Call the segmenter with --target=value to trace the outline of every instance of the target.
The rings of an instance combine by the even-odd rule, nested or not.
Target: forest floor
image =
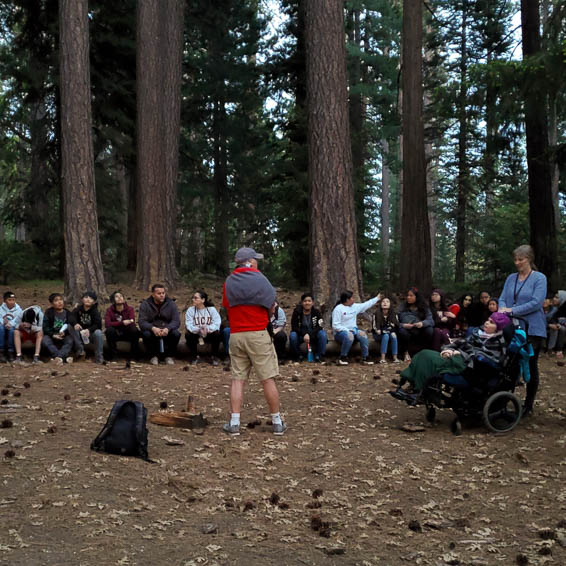
[[[194,368],[181,358],[174,367],[132,363],[127,370],[123,359],[100,367],[90,361],[61,366],[0,366],[1,399],[9,402],[0,406],[0,445],[1,494],[0,564],[5,565],[334,565],[469,565],[566,563],[566,373],[553,359],[542,356],[541,387],[535,414],[507,435],[492,435],[482,427],[465,427],[461,437],[450,434],[451,414],[441,411],[434,426],[425,422],[423,408],[411,408],[388,395],[398,366],[285,364],[278,384],[288,430],[284,437],[273,437],[260,385],[253,379],[246,390],[242,436],[230,438],[220,430],[227,417],[230,372],[203,363]],[[103,425],[115,400],[141,400],[152,414],[166,401],[168,409],[183,410],[190,393],[211,424],[201,433],[149,424],[149,456],[155,463],[92,452],[88,447]],[[32,288],[14,288],[24,306],[48,293],[39,285]],[[421,432],[405,432],[406,424],[423,425]],[[297,296],[288,293],[283,302],[289,308]],[[246,428],[257,419],[262,424]]]

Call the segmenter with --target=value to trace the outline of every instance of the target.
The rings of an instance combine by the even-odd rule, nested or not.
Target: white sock
[[[240,413],[231,413],[230,426],[240,425]]]
[[[271,415],[272,419],[272,424],[282,424],[282,421],[280,413],[279,412]]]

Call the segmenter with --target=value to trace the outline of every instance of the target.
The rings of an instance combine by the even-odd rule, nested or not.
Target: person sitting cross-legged
[[[174,301],[167,296],[164,284],[154,284],[151,289],[151,296],[141,303],[139,311],[139,325],[141,330],[146,352],[150,357],[150,364],[159,365],[159,355],[164,356],[166,365],[174,365],[174,358],[181,335],[179,330],[180,324],[179,311]]]
[[[133,307],[127,304],[122,293],[116,291],[110,297],[111,305],[107,310],[105,314],[106,340],[112,357],[118,354],[117,343],[123,341],[130,343],[130,356],[136,359],[139,357],[139,340],[140,334],[135,322],[135,311]]]
[[[354,341],[358,341],[361,347],[362,363],[372,365],[373,363],[368,360],[369,349],[367,333],[358,328],[356,319],[358,314],[366,311],[372,307],[381,300],[381,294],[363,303],[355,303],[352,291],[343,291],[332,313],[332,326],[334,334],[334,339],[341,344],[341,350],[338,365],[348,365],[348,354]]]
[[[307,346],[311,348],[316,362],[320,362],[324,360],[328,338],[326,332],[323,328],[323,319],[319,310],[314,307],[314,299],[311,293],[306,293],[301,296],[301,302],[296,307],[293,312],[291,320],[291,332],[289,338],[291,351],[294,359],[302,361],[302,357],[299,350],[300,344],[304,342]]]

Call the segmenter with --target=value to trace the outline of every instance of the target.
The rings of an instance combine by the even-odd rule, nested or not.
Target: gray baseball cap
[[[243,263],[247,260],[252,259],[263,259],[265,255],[257,253],[254,249],[246,247],[242,247],[236,252],[235,257],[235,262],[238,264]]]

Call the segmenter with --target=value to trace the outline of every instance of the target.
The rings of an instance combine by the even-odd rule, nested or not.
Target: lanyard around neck
[[[532,272],[532,269],[522,283],[518,290],[517,291],[517,287],[519,279],[519,273],[517,273],[517,275],[514,288],[513,301],[514,306],[517,302],[517,298]]]

